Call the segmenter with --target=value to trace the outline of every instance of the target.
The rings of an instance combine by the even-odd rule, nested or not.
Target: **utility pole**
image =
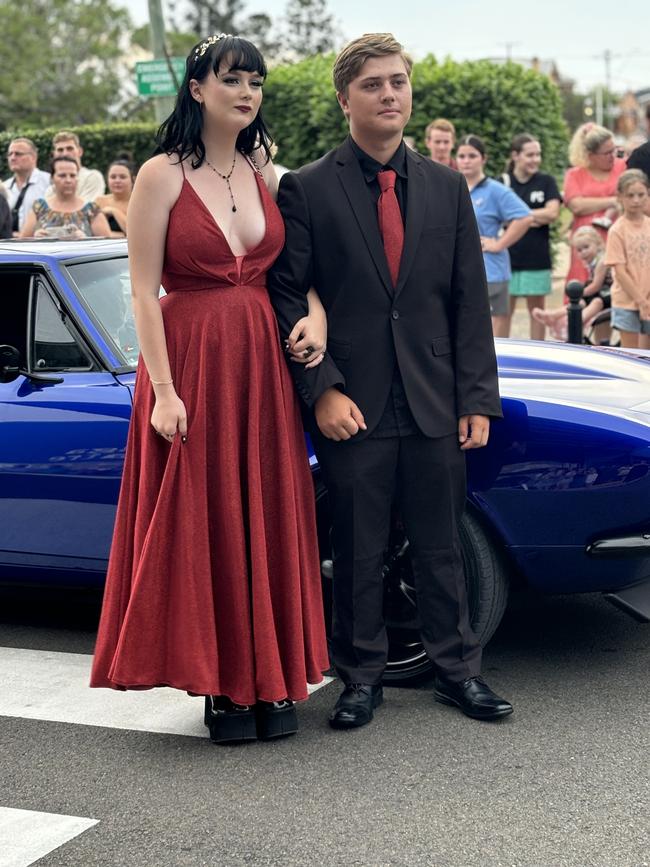
[[[602,126],[604,121],[603,114],[603,89],[602,85],[597,85],[595,89],[596,106],[595,110],[596,124]]]
[[[517,45],[522,44],[518,41],[507,41],[503,42],[496,43],[504,46],[506,50],[506,61],[511,61],[512,57],[512,48]]]
[[[613,115],[611,100],[611,63],[612,55],[611,50],[607,49],[604,51],[605,73],[605,85],[606,89],[605,100],[605,112],[606,124],[609,129],[612,129]]]
[[[167,59],[167,53],[165,43],[165,29],[162,9],[161,0],[148,0],[148,4],[151,35],[151,48],[155,59]],[[174,97],[154,97],[156,119],[159,124],[172,112],[175,102]]]

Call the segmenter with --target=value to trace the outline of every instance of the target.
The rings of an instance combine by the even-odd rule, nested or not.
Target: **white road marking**
[[[50,852],[97,824],[98,820],[81,817],[0,807],[0,867],[27,867]]]
[[[90,655],[0,647],[0,716],[14,717],[199,737],[206,737],[206,730],[203,724],[203,699],[189,696],[181,691],[165,688],[140,691],[122,692],[105,689],[90,689],[88,685],[92,658]],[[332,682],[333,678],[325,678],[321,684],[309,687],[310,693]]]

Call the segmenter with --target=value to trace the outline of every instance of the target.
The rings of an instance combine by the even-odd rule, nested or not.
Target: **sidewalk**
[[[561,242],[558,246],[555,265],[553,272],[553,291],[546,299],[545,304],[546,310],[563,305],[564,285],[569,266],[570,249],[567,243]],[[529,340],[529,319],[526,300],[519,298],[512,320],[510,337]]]

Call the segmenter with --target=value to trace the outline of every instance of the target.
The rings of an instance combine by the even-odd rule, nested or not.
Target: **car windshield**
[[[68,270],[79,292],[104,331],[116,354],[126,367],[134,367],[137,363],[139,348],[131,301],[131,288],[128,264],[128,257],[123,257],[68,264]]]

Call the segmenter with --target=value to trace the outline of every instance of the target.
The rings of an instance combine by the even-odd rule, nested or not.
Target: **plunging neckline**
[[[196,198],[209,217],[216,229],[223,239],[233,259],[241,261],[256,251],[261,245],[266,237],[268,225],[267,213],[265,205],[264,192],[261,188],[260,184],[265,184],[263,180],[258,175],[257,171],[253,170],[254,175],[257,185],[265,221],[264,232],[260,240],[254,247],[242,254],[236,255],[233,251],[229,241],[218,222],[197,191],[189,181],[184,172],[183,175],[183,183],[189,187]]]

